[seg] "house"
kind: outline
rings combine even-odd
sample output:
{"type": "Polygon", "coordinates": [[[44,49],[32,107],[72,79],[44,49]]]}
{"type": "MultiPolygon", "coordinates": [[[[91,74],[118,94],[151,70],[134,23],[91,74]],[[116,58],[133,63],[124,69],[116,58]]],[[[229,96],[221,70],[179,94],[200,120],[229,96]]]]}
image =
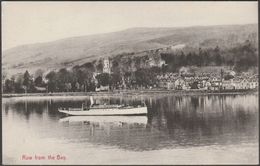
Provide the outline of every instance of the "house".
{"type": "Polygon", "coordinates": [[[222,86],[222,82],[219,78],[215,77],[213,77],[210,81],[211,85],[210,89],[213,90],[220,90],[221,86],[222,86]]]}
{"type": "Polygon", "coordinates": [[[191,89],[191,88],[188,82],[186,82],[182,85],[182,89],[185,90],[191,89]]]}
{"type": "Polygon", "coordinates": [[[217,91],[215,90],[220,90],[220,86],[213,84],[212,84],[210,88],[210,90],[217,91]]]}
{"type": "Polygon", "coordinates": [[[258,79],[252,78],[254,79],[250,79],[249,82],[249,87],[250,89],[254,89],[258,88],[258,79]]]}
{"type": "Polygon", "coordinates": [[[258,82],[256,81],[252,81],[250,82],[249,83],[249,89],[254,89],[258,88],[258,82]]]}
{"type": "Polygon", "coordinates": [[[205,89],[209,89],[207,88],[212,85],[211,84],[208,80],[208,79],[203,78],[205,79],[200,79],[199,84],[200,82],[200,88],[205,89]]]}
{"type": "Polygon", "coordinates": [[[211,81],[211,86],[221,86],[222,84],[220,80],[215,80],[217,81],[211,81]]]}
{"type": "Polygon", "coordinates": [[[241,89],[249,89],[250,87],[249,81],[247,79],[243,79],[241,82],[241,89]]]}
{"type": "Polygon", "coordinates": [[[160,81],[159,81],[158,85],[160,88],[164,88],[167,89],[168,87],[167,82],[163,80],[162,80],[160,81]]]}
{"type": "Polygon", "coordinates": [[[174,89],[174,83],[172,82],[167,82],[167,88],[168,90],[173,89],[174,89]]]}
{"type": "Polygon", "coordinates": [[[188,74],[189,72],[189,68],[187,67],[181,67],[179,70],[179,74],[182,75],[188,74]]]}
{"type": "Polygon", "coordinates": [[[43,87],[39,87],[35,86],[35,90],[38,92],[47,92],[47,88],[43,87]]]}
{"type": "Polygon", "coordinates": [[[161,66],[166,65],[166,62],[164,60],[160,59],[159,61],[159,65],[158,63],[159,67],[163,67],[161,66]]]}
{"type": "Polygon", "coordinates": [[[235,89],[242,89],[241,81],[239,80],[233,80],[233,85],[235,89]]]}
{"type": "Polygon", "coordinates": [[[147,61],[148,65],[148,66],[152,67],[156,66],[156,63],[154,59],[150,57],[147,61]]]}
{"type": "Polygon", "coordinates": [[[191,89],[199,89],[199,82],[198,81],[194,81],[191,85],[191,89]]]}
{"type": "Polygon", "coordinates": [[[97,86],[95,90],[95,91],[99,92],[100,91],[109,91],[109,86],[104,86],[100,85],[99,89],[97,86]]]}
{"type": "Polygon", "coordinates": [[[228,90],[235,89],[235,86],[233,84],[233,80],[232,79],[230,80],[223,80],[222,83],[222,89],[224,90],[228,90]]]}
{"type": "Polygon", "coordinates": [[[208,91],[211,87],[211,83],[208,81],[206,81],[205,86],[207,90],[208,88],[208,91]]]}
{"type": "Polygon", "coordinates": [[[163,81],[159,81],[158,86],[161,88],[167,88],[167,84],[166,86],[167,83],[163,81]]]}
{"type": "Polygon", "coordinates": [[[185,83],[184,79],[180,78],[178,78],[174,83],[174,85],[175,89],[180,90],[184,89],[182,88],[185,87],[185,83]]]}
{"type": "Polygon", "coordinates": [[[163,60],[159,57],[150,57],[147,61],[148,66],[151,67],[163,67],[161,66],[165,65],[165,61],[163,60]]]}

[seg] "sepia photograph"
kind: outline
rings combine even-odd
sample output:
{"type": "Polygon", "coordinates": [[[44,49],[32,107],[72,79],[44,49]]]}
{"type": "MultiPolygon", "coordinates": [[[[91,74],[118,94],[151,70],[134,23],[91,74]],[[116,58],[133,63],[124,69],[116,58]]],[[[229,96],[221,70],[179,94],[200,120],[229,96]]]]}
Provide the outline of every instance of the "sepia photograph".
{"type": "Polygon", "coordinates": [[[1,113],[2,127],[2,165],[8,165],[255,165],[259,164],[259,84],[258,1],[110,1],[1,1],[1,41],[2,109],[1,113]]]}

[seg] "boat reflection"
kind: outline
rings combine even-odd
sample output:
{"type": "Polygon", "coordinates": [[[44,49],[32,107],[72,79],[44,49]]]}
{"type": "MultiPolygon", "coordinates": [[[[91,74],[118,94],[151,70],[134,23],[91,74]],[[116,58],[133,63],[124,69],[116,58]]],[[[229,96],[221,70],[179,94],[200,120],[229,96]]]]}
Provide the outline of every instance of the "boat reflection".
{"type": "Polygon", "coordinates": [[[67,116],[69,117],[62,118],[58,121],[61,122],[78,123],[78,122],[83,123],[89,122],[90,123],[124,123],[135,124],[133,123],[142,124],[147,124],[148,118],[145,116],[67,116]]]}

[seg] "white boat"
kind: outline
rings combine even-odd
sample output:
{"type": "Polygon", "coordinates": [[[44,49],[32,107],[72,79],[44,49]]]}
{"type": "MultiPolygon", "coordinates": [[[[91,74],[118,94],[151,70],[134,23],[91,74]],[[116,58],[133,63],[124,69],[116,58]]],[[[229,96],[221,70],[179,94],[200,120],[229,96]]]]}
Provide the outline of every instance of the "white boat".
{"type": "Polygon", "coordinates": [[[67,122],[71,123],[82,122],[88,121],[89,122],[106,123],[134,123],[143,124],[147,124],[147,120],[148,120],[147,116],[70,116],[63,118],[58,121],[61,122],[67,122]]]}
{"type": "Polygon", "coordinates": [[[90,98],[91,104],[89,108],[84,108],[82,105],[82,108],[70,108],[66,109],[62,108],[59,108],[58,111],[69,115],[86,116],[100,116],[111,115],[109,116],[116,115],[146,115],[147,113],[147,108],[144,102],[144,106],[138,105],[140,106],[135,107],[131,106],[113,105],[93,105],[93,99],[92,97],[90,98]]]}

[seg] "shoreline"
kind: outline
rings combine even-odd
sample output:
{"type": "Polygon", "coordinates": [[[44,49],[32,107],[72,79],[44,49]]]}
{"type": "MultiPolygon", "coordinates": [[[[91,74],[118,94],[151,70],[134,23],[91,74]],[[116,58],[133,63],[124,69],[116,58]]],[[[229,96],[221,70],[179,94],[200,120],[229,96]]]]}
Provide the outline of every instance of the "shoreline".
{"type": "Polygon", "coordinates": [[[258,94],[258,90],[238,91],[225,91],[227,92],[221,91],[223,92],[200,90],[114,90],[116,91],[96,92],[65,92],[45,93],[32,93],[6,94],[2,94],[3,99],[4,98],[15,97],[37,96],[88,96],[92,95],[99,96],[114,96],[143,95],[156,95],[160,94],[165,95],[179,95],[177,96],[184,95],[228,95],[247,94],[258,94]]]}

